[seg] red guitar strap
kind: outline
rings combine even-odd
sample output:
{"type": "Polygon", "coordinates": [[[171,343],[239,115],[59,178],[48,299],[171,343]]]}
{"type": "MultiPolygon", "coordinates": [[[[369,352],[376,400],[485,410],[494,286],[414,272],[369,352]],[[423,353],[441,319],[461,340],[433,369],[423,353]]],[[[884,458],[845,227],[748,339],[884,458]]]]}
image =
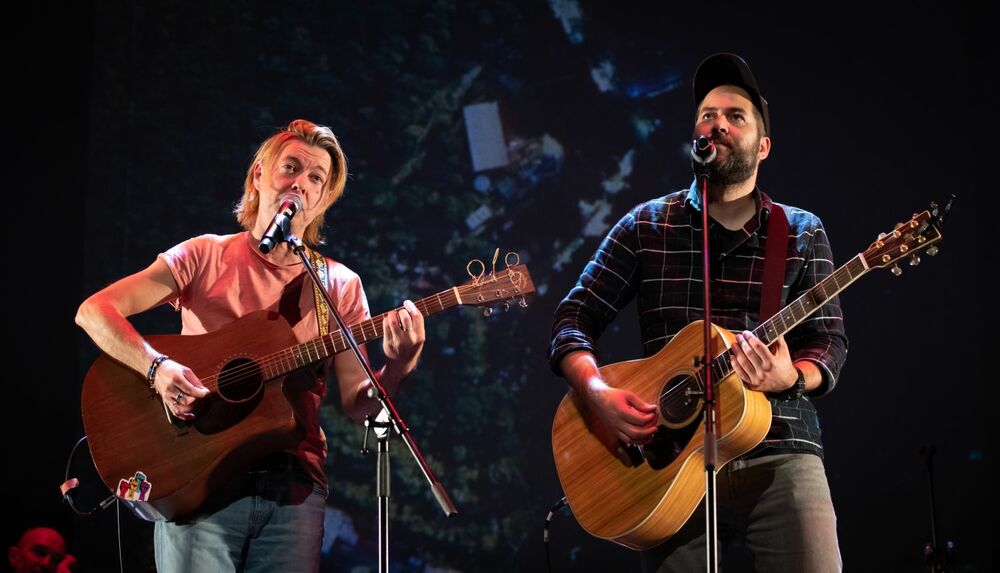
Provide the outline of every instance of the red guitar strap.
{"type": "Polygon", "coordinates": [[[787,256],[787,245],[789,226],[785,212],[781,206],[772,202],[769,219],[765,248],[765,261],[763,274],[758,323],[762,323],[774,315],[780,308],[781,299],[787,256]]]}

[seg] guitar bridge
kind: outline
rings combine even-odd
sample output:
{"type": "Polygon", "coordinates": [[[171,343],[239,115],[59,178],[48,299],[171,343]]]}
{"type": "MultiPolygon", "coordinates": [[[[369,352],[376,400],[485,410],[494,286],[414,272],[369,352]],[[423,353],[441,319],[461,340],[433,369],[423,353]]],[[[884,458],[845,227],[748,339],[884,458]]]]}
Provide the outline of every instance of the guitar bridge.
{"type": "Polygon", "coordinates": [[[645,460],[643,452],[641,448],[634,444],[628,444],[622,443],[621,446],[622,449],[628,457],[628,458],[631,463],[632,467],[639,467],[645,460]]]}

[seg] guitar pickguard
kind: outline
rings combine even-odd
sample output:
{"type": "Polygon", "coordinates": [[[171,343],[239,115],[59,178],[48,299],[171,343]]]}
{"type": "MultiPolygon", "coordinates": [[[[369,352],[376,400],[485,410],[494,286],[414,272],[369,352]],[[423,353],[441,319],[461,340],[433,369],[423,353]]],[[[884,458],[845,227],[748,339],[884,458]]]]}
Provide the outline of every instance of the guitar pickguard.
{"type": "Polygon", "coordinates": [[[677,458],[688,444],[695,433],[700,430],[702,426],[703,412],[699,412],[687,425],[680,428],[669,428],[661,424],[650,443],[643,447],[643,453],[647,462],[652,469],[659,470],[665,468],[677,458]]]}

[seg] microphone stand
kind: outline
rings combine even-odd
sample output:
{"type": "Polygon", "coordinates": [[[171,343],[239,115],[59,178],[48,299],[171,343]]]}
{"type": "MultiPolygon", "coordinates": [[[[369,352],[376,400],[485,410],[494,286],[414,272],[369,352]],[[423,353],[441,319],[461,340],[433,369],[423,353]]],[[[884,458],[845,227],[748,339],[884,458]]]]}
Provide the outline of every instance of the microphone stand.
{"type": "Polygon", "coordinates": [[[426,462],[410,434],[410,430],[391,401],[389,396],[361,352],[357,342],[335,306],[322,282],[305,253],[305,245],[293,234],[284,228],[285,241],[291,244],[293,250],[299,257],[313,282],[321,293],[345,340],[350,346],[356,359],[362,367],[372,385],[369,396],[377,398],[383,408],[373,422],[369,416],[365,423],[366,427],[375,426],[378,442],[377,479],[379,543],[378,568],[379,573],[389,573],[388,557],[389,475],[388,441],[390,426],[402,438],[430,486],[433,494],[446,516],[450,517],[458,512],[442,485],[426,462]]]}
{"type": "Polygon", "coordinates": [[[708,573],[718,573],[718,546],[716,480],[717,452],[717,408],[711,364],[712,317],[711,308],[711,280],[709,246],[708,192],[709,164],[716,157],[713,145],[710,157],[702,157],[693,151],[692,155],[702,209],[702,225],[704,324],[703,340],[704,352],[700,365],[703,369],[705,413],[704,459],[706,483],[706,496],[705,501],[707,569],[708,573]]]}

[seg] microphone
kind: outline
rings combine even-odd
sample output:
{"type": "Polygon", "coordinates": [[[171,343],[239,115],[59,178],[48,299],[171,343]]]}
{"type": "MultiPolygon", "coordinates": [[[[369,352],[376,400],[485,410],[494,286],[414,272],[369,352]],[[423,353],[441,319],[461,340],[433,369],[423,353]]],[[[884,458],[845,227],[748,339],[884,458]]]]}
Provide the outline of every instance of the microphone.
{"type": "Polygon", "coordinates": [[[291,220],[297,212],[303,208],[302,200],[298,195],[291,193],[287,193],[279,197],[281,201],[278,211],[267,228],[259,244],[259,249],[262,253],[266,254],[277,245],[284,241],[289,230],[291,220]]]}
{"type": "Polygon", "coordinates": [[[692,161],[696,164],[704,166],[713,161],[716,156],[716,149],[714,143],[707,136],[700,136],[692,142],[691,155],[692,161]]]}

